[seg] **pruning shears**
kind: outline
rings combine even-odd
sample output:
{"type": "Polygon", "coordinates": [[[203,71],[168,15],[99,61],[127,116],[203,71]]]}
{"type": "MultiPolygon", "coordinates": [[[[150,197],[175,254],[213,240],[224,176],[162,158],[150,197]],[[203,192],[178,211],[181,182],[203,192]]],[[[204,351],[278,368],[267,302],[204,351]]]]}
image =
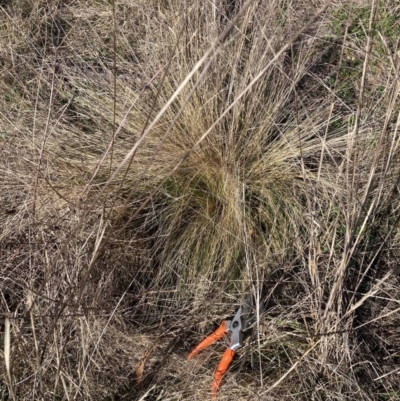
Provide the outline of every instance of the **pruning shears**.
{"type": "Polygon", "coordinates": [[[237,350],[244,346],[243,344],[245,333],[249,331],[255,326],[258,317],[263,313],[265,305],[264,303],[260,303],[258,307],[255,307],[253,296],[249,293],[246,297],[243,303],[236,312],[232,320],[224,320],[217,329],[198,344],[190,353],[186,359],[191,359],[204,349],[226,335],[230,338],[230,345],[225,351],[215,372],[211,390],[212,398],[215,399],[223,377],[227,371],[235,355],[237,350]]]}

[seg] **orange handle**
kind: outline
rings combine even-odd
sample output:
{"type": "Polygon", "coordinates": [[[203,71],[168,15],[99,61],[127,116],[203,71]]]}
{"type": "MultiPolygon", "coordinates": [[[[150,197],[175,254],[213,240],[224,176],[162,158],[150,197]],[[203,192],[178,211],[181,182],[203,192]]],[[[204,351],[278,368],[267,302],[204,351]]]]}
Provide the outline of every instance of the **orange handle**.
{"type": "Polygon", "coordinates": [[[214,375],[214,379],[213,381],[211,390],[212,394],[212,398],[215,399],[223,377],[227,371],[230,365],[235,354],[235,351],[234,351],[229,348],[228,347],[225,351],[221,360],[214,375]]]}
{"type": "Polygon", "coordinates": [[[197,355],[200,351],[204,349],[219,339],[223,337],[226,331],[226,323],[224,320],[219,327],[211,334],[208,336],[195,347],[188,356],[187,359],[190,359],[197,355]]]}

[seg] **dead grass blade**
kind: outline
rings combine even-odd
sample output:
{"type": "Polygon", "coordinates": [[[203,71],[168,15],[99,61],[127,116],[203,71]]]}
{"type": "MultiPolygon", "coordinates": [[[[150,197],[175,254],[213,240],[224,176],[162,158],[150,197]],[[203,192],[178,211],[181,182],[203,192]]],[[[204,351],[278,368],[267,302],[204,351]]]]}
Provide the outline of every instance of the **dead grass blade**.
{"type": "Polygon", "coordinates": [[[157,346],[159,342],[160,341],[157,341],[149,347],[146,351],[144,355],[137,365],[135,371],[135,379],[138,385],[141,386],[143,381],[143,375],[146,362],[151,354],[157,346]]]}
{"type": "Polygon", "coordinates": [[[7,316],[5,319],[4,343],[4,358],[7,376],[7,377],[9,384],[9,389],[12,400],[16,400],[14,390],[14,386],[12,377],[11,366],[11,329],[10,320],[7,316]]]}

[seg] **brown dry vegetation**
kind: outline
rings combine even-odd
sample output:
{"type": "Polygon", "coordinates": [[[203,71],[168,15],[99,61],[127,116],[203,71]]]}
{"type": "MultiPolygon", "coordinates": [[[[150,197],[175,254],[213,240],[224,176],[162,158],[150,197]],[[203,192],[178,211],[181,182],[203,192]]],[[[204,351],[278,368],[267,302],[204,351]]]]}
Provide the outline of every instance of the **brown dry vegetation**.
{"type": "Polygon", "coordinates": [[[189,349],[234,311],[249,290],[269,297],[268,308],[224,379],[218,398],[245,400],[365,400],[394,401],[400,399],[400,289],[399,285],[400,69],[399,31],[400,9],[397,1],[312,1],[145,0],[31,1],[0,1],[0,306],[0,395],[2,400],[203,400],[209,398],[212,376],[226,343],[217,344],[190,361],[185,360],[189,349]]]}

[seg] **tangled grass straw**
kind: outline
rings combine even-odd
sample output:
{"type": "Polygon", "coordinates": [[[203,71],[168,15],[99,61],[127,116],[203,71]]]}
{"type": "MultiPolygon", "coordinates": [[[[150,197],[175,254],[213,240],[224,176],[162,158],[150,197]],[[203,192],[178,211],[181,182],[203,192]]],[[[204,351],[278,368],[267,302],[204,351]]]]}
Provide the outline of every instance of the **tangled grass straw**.
{"type": "Polygon", "coordinates": [[[400,390],[398,378],[398,276],[397,261],[399,242],[399,61],[393,50],[392,16],[399,12],[396,4],[359,7],[348,1],[321,12],[311,25],[305,15],[315,13],[313,2],[192,2],[117,1],[112,8],[108,2],[96,1],[50,4],[20,1],[0,8],[1,98],[0,102],[1,192],[0,228],[2,313],[10,320],[0,339],[0,360],[9,360],[0,389],[2,399],[91,399],[96,400],[203,399],[209,395],[210,378],[220,356],[219,349],[201,354],[196,361],[186,362],[187,350],[234,309],[247,291],[268,295],[268,312],[235,360],[220,398],[288,400],[397,400],[400,390]],[[365,35],[347,28],[365,26],[365,35]]]}

